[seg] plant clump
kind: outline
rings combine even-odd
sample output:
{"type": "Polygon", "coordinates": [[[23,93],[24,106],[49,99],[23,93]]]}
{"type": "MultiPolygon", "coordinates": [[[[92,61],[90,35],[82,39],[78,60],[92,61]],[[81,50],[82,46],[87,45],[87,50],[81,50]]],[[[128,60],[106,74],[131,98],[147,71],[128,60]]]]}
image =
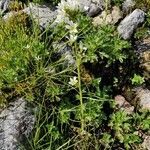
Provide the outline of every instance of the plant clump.
{"type": "MultiPolygon", "coordinates": [[[[15,101],[16,97],[22,97],[28,101],[32,102],[37,109],[35,112],[36,120],[36,124],[29,138],[27,139],[26,143],[20,146],[25,149],[48,149],[52,150],[69,149],[83,150],[106,149],[139,149],[141,145],[143,138],[142,134],[148,134],[150,126],[150,111],[141,112],[135,109],[129,115],[124,108],[122,111],[116,104],[114,98],[119,92],[123,92],[122,87],[129,87],[125,89],[131,99],[134,95],[130,94],[130,86],[139,86],[144,85],[146,80],[136,69],[137,62],[135,62],[136,55],[133,52],[133,44],[131,40],[123,40],[118,34],[116,25],[108,25],[104,24],[99,26],[94,26],[90,17],[85,14],[79,6],[79,1],[74,1],[73,7],[69,9],[69,4],[73,3],[70,0],[66,1],[62,0],[57,9],[58,14],[55,21],[55,27],[49,27],[44,31],[40,31],[39,27],[32,21],[28,15],[21,11],[19,11],[7,20],[0,20],[0,43],[1,47],[0,54],[0,100],[0,104],[1,108],[5,108],[10,101],[15,101]],[[72,63],[67,63],[70,59],[72,63]]],[[[138,39],[144,36],[137,32],[134,37],[138,39]]],[[[115,5],[121,5],[122,1],[113,1],[115,5]]],[[[145,59],[149,61],[149,54],[145,59]]]]}
{"type": "Polygon", "coordinates": [[[24,4],[22,2],[18,1],[14,0],[16,1],[12,0],[14,1],[11,1],[8,7],[9,11],[18,11],[23,9],[24,8],[24,4]]]}

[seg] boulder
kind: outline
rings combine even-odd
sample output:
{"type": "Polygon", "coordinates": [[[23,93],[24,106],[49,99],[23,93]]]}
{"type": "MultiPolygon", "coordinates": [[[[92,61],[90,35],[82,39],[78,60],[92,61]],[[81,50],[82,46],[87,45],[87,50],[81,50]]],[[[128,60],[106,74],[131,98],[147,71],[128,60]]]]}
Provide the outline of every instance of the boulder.
{"type": "Polygon", "coordinates": [[[150,110],[150,90],[141,88],[137,88],[135,89],[136,93],[135,92],[136,96],[134,100],[134,103],[136,103],[138,108],[143,110],[147,109],[145,110],[150,110]]]}
{"type": "MultiPolygon", "coordinates": [[[[8,107],[1,111],[0,116],[0,149],[3,150],[18,150],[19,148],[19,144],[22,143],[22,140],[27,137],[29,137],[30,134],[33,128],[35,121],[35,116],[33,115],[31,107],[27,101],[26,101],[22,98],[10,103],[8,107]]],[[[24,140],[23,143],[25,142],[24,140]]]]}
{"type": "Polygon", "coordinates": [[[98,26],[96,25],[109,24],[113,24],[113,25],[117,23],[122,17],[122,13],[120,9],[119,8],[119,7],[114,6],[112,9],[111,13],[107,13],[106,11],[103,11],[100,15],[93,18],[93,25],[98,26]]]}
{"type": "Polygon", "coordinates": [[[38,23],[41,29],[45,29],[49,26],[52,21],[53,23],[53,21],[56,17],[56,11],[53,11],[48,7],[44,5],[36,5],[32,3],[29,4],[29,7],[26,8],[22,11],[24,12],[32,17],[33,19],[34,20],[38,23]]]}
{"type": "Polygon", "coordinates": [[[148,135],[145,135],[144,140],[142,144],[142,147],[147,150],[150,150],[150,135],[146,136],[148,135]]]}
{"type": "MultiPolygon", "coordinates": [[[[87,14],[88,16],[93,17],[100,13],[103,9],[104,3],[103,1],[99,1],[99,3],[97,0],[97,3],[91,3],[89,6],[89,10],[88,8],[87,14]]],[[[86,2],[84,5],[86,6],[86,2]]]]}
{"type": "Polygon", "coordinates": [[[122,95],[116,95],[114,99],[115,99],[115,102],[117,106],[120,110],[124,110],[127,114],[132,114],[134,110],[134,106],[133,106],[128,102],[126,100],[122,95]]]}
{"type": "Polygon", "coordinates": [[[150,110],[150,90],[141,86],[131,89],[132,88],[126,88],[124,91],[124,96],[130,104],[131,104],[138,110],[143,110],[141,111],[146,110],[150,110]]]}
{"type": "Polygon", "coordinates": [[[145,18],[145,14],[144,11],[143,11],[139,9],[135,9],[134,11],[122,20],[117,29],[121,37],[126,40],[131,38],[132,35],[135,29],[136,30],[138,26],[138,25],[143,23],[145,18]]]}

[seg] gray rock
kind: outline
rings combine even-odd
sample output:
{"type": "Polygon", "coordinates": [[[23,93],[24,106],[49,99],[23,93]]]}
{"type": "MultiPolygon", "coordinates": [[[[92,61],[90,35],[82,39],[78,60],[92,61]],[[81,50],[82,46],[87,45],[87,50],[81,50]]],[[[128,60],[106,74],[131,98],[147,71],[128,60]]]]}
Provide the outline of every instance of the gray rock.
{"type": "Polygon", "coordinates": [[[95,16],[102,11],[102,6],[98,6],[98,3],[97,5],[93,3],[91,3],[89,7],[89,9],[87,13],[87,15],[91,17],[95,16]]]}
{"type": "Polygon", "coordinates": [[[124,110],[127,114],[132,114],[134,111],[134,106],[133,106],[128,102],[126,100],[122,95],[116,95],[114,99],[117,106],[120,110],[124,110]]]}
{"type": "Polygon", "coordinates": [[[112,8],[112,12],[108,13],[106,11],[102,11],[102,13],[100,15],[93,18],[93,25],[96,26],[106,24],[113,24],[113,25],[117,23],[122,17],[122,13],[120,9],[118,9],[120,8],[115,6],[112,8]]]}
{"type": "Polygon", "coordinates": [[[137,110],[150,110],[150,90],[146,88],[144,88],[141,86],[137,87],[132,89],[130,88],[129,87],[124,90],[124,96],[128,102],[132,104],[137,110]]]}
{"type": "Polygon", "coordinates": [[[137,105],[138,108],[143,110],[147,109],[145,110],[150,110],[150,90],[141,88],[139,88],[135,89],[136,92],[136,96],[134,100],[137,105]]]}
{"type": "MultiPolygon", "coordinates": [[[[88,13],[86,14],[92,17],[95,16],[102,11],[105,6],[105,0],[81,0],[83,1],[79,1],[78,3],[80,10],[86,12],[84,13],[88,13]]],[[[75,1],[77,0],[73,0],[71,1],[75,1]]],[[[67,0],[69,1],[71,0],[67,0]]]]}
{"type": "Polygon", "coordinates": [[[10,0],[1,0],[0,3],[0,11],[2,15],[6,10],[7,12],[10,2],[10,0]]]}
{"type": "Polygon", "coordinates": [[[4,109],[0,114],[0,149],[3,150],[17,150],[19,149],[19,145],[23,139],[24,137],[28,137],[32,130],[35,122],[35,118],[33,114],[32,115],[31,107],[27,105],[29,104],[24,99],[20,98],[14,102],[11,102],[9,107],[4,109]]]}
{"type": "Polygon", "coordinates": [[[144,141],[142,144],[143,148],[147,150],[150,150],[150,136],[146,136],[145,134],[144,141]]]}
{"type": "Polygon", "coordinates": [[[138,9],[135,10],[129,15],[122,20],[117,29],[121,37],[126,40],[126,39],[130,39],[134,31],[138,26],[139,24],[143,23],[145,18],[145,14],[142,10],[138,9]]]}
{"type": "Polygon", "coordinates": [[[53,11],[48,7],[44,5],[43,6],[39,5],[37,5],[30,3],[29,7],[26,8],[22,11],[24,12],[31,16],[36,22],[40,25],[41,29],[46,29],[50,24],[56,17],[56,11],[53,11]]]}
{"type": "Polygon", "coordinates": [[[123,13],[128,14],[131,10],[132,12],[132,8],[133,9],[135,5],[135,1],[133,0],[125,0],[122,5],[122,9],[123,13]]]}
{"type": "Polygon", "coordinates": [[[62,59],[64,59],[63,65],[66,66],[74,66],[75,64],[75,59],[73,57],[72,51],[71,47],[62,42],[58,43],[54,43],[53,46],[56,50],[57,48],[57,54],[55,55],[61,56],[62,59]]]}

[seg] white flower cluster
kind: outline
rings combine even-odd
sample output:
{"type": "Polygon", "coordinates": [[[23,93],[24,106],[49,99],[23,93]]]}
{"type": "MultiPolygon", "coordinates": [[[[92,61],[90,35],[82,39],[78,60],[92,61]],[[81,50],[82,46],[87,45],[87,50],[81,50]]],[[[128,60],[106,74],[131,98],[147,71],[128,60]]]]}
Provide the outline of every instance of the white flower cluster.
{"type": "Polygon", "coordinates": [[[69,22],[68,23],[65,27],[67,28],[65,29],[68,29],[70,34],[68,38],[70,42],[70,43],[74,43],[77,39],[78,35],[77,37],[78,29],[77,31],[78,24],[76,23],[74,23],[71,21],[69,22]]]}
{"type": "Polygon", "coordinates": [[[78,82],[77,77],[75,76],[72,78],[71,77],[69,83],[71,86],[75,86],[78,82]]]}
{"type": "Polygon", "coordinates": [[[62,1],[58,4],[57,9],[57,17],[55,21],[55,22],[59,23],[63,22],[67,23],[70,22],[68,16],[68,14],[66,12],[67,9],[74,11],[76,10],[83,11],[84,9],[84,5],[82,5],[82,0],[60,0],[62,1]]]}

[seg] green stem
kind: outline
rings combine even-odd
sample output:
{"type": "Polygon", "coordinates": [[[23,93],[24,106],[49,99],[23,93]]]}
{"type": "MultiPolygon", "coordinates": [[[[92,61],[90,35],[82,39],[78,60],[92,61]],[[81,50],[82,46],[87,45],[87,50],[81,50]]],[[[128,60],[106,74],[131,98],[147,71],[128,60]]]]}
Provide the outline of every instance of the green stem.
{"type": "Polygon", "coordinates": [[[80,117],[81,125],[81,132],[84,131],[84,113],[83,98],[81,84],[81,74],[80,69],[81,61],[81,57],[77,52],[76,54],[76,63],[77,67],[78,81],[79,96],[80,103],[80,107],[81,119],[80,117]]]}

